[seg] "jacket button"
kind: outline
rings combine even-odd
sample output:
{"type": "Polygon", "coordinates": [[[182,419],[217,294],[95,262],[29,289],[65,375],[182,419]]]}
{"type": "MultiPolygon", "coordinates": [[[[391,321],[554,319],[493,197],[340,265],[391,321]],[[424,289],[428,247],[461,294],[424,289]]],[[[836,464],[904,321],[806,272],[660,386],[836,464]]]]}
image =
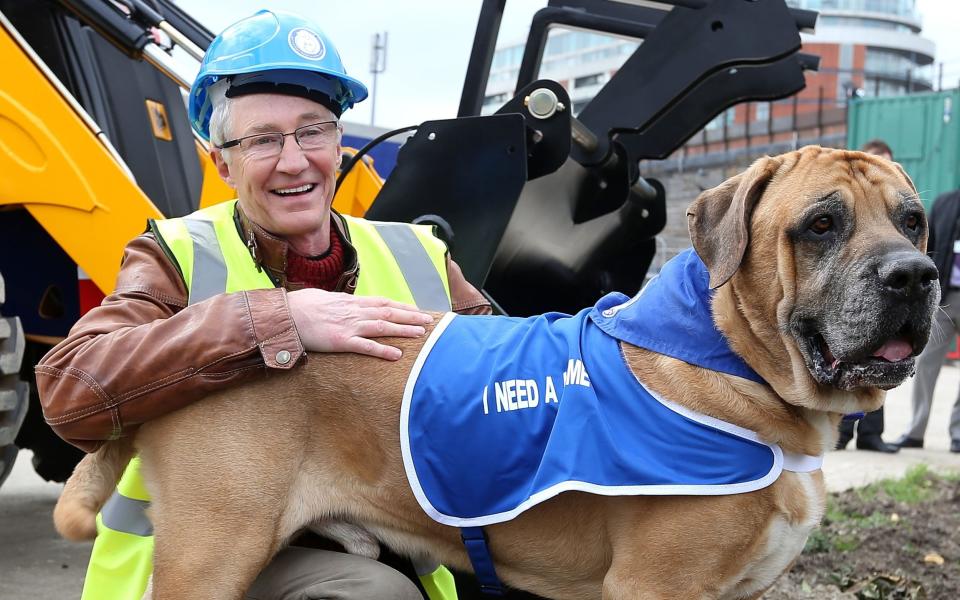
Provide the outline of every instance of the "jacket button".
{"type": "Polygon", "coordinates": [[[284,350],[280,350],[276,355],[276,362],[281,365],[284,365],[290,362],[291,358],[291,352],[284,350]]]}

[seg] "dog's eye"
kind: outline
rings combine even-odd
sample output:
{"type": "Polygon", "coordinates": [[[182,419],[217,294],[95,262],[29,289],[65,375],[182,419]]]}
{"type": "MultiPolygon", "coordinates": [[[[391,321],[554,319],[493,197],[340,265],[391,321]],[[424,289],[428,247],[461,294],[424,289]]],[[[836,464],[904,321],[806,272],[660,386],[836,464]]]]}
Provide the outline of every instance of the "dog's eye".
{"type": "Polygon", "coordinates": [[[919,227],[921,222],[920,218],[917,214],[912,214],[907,216],[904,223],[905,227],[911,231],[916,231],[919,227]]]}
{"type": "Polygon", "coordinates": [[[833,218],[828,215],[821,215],[814,220],[808,228],[814,233],[820,235],[826,234],[833,229],[833,218]]]}

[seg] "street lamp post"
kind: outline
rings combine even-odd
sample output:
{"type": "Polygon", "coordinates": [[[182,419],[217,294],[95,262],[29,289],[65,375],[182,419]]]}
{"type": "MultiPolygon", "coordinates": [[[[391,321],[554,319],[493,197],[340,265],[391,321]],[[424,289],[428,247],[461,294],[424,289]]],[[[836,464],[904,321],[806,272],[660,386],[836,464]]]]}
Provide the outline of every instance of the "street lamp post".
{"type": "Polygon", "coordinates": [[[374,127],[375,121],[376,91],[377,79],[377,75],[385,71],[386,65],[387,41],[387,31],[373,34],[372,43],[370,69],[372,76],[371,103],[370,125],[374,127]]]}

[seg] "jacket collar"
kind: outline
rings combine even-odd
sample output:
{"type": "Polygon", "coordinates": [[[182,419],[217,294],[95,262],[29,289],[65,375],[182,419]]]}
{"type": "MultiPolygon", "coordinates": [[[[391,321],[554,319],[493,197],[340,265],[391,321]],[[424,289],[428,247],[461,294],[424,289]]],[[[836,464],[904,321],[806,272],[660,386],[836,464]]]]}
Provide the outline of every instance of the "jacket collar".
{"type": "MultiPolygon", "coordinates": [[[[253,221],[244,213],[239,203],[236,203],[235,220],[237,229],[249,251],[258,269],[265,270],[277,286],[292,289],[300,286],[291,286],[286,278],[288,243],[284,239],[269,232],[253,221]]],[[[344,271],[337,286],[337,291],[353,292],[356,287],[356,281],[359,269],[356,250],[351,243],[348,229],[342,216],[331,209],[331,222],[344,244],[344,271]]]]}

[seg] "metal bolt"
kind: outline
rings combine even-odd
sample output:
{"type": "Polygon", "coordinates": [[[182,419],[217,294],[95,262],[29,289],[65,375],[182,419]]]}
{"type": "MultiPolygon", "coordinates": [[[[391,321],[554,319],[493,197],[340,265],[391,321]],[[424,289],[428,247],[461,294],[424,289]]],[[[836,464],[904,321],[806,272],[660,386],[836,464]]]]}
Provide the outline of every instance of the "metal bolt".
{"type": "Polygon", "coordinates": [[[428,134],[427,139],[431,141],[436,139],[436,133],[434,132],[430,132],[432,133],[428,134]]]}
{"type": "Polygon", "coordinates": [[[525,97],[524,104],[532,116],[539,119],[546,119],[552,116],[557,112],[563,110],[562,103],[558,102],[557,95],[551,90],[547,88],[538,88],[525,97]]]}
{"type": "Polygon", "coordinates": [[[531,137],[532,141],[534,144],[538,143],[542,140],[544,136],[541,130],[534,130],[532,133],[531,137]]]}

